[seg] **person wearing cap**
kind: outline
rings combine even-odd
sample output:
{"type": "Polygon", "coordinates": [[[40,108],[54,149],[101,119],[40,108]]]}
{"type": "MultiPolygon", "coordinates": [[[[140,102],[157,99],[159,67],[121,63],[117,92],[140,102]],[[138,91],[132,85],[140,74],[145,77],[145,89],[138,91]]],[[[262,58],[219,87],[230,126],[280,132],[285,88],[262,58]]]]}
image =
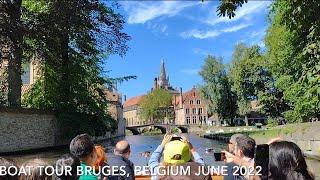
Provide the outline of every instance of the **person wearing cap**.
{"type": "Polygon", "coordinates": [[[172,135],[170,134],[166,134],[162,142],[152,154],[149,161],[148,165],[149,165],[150,172],[152,175],[152,180],[158,179],[157,173],[160,172],[161,165],[166,166],[180,166],[184,165],[189,162],[195,162],[199,164],[197,165],[204,166],[204,162],[200,155],[199,155],[193,147],[190,142],[188,142],[186,138],[182,138],[181,140],[177,140],[171,141],[172,137],[172,135]],[[160,160],[163,153],[164,160],[163,163],[160,163],[160,160]]]}

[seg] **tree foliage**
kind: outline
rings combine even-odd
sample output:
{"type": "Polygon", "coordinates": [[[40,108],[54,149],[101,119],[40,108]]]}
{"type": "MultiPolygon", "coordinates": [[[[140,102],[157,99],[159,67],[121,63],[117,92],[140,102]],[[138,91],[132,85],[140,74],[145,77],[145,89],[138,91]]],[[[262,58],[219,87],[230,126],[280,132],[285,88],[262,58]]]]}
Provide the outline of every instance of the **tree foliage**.
{"type": "MultiPolygon", "coordinates": [[[[272,112],[279,112],[283,114],[289,122],[296,122],[307,121],[313,118],[320,118],[320,37],[320,22],[319,15],[320,3],[318,0],[304,1],[285,1],[277,0],[272,3],[269,19],[270,23],[265,40],[267,52],[264,59],[266,68],[271,72],[274,79],[273,88],[269,91],[263,91],[258,94],[260,101],[266,111],[272,112]]],[[[234,17],[236,9],[248,1],[240,0],[221,0],[218,9],[218,15],[223,16],[234,17]]]]}
{"type": "Polygon", "coordinates": [[[220,0],[220,3],[217,9],[218,15],[219,16],[226,16],[230,18],[230,19],[236,16],[236,14],[235,12],[238,7],[242,7],[243,4],[248,2],[248,0],[220,0]]]}
{"type": "Polygon", "coordinates": [[[259,46],[247,47],[245,44],[241,43],[236,46],[233,54],[232,59],[230,70],[230,76],[232,83],[232,89],[236,92],[238,99],[239,112],[241,115],[245,115],[251,110],[250,106],[250,102],[254,100],[258,100],[258,95],[260,91],[265,91],[268,89],[267,84],[271,82],[272,79],[270,74],[263,64],[263,57],[261,54],[259,46]]]}
{"type": "Polygon", "coordinates": [[[0,84],[0,94],[2,100],[1,104],[6,106],[17,107],[21,106],[21,83],[22,85],[21,76],[21,64],[22,48],[23,32],[24,32],[20,16],[21,16],[21,0],[1,0],[0,3],[0,68],[4,68],[0,72],[0,80],[2,81],[0,84]],[[7,67],[1,67],[1,66],[3,60],[8,60],[7,67]]]}
{"type": "Polygon", "coordinates": [[[49,1],[25,0],[23,3],[23,20],[28,27],[29,33],[25,36],[24,43],[25,48],[24,55],[25,59],[35,58],[40,64],[41,77],[26,94],[24,97],[24,102],[28,107],[55,109],[58,117],[63,123],[64,127],[70,127],[65,132],[72,132],[70,135],[83,132],[91,132],[92,135],[102,135],[109,130],[115,130],[115,123],[107,111],[108,104],[108,100],[105,94],[106,86],[112,86],[113,79],[108,77],[103,73],[102,68],[106,55],[115,54],[124,55],[128,48],[126,42],[130,39],[128,35],[122,32],[124,21],[121,15],[116,12],[105,4],[97,0],[91,1],[85,0],[75,1],[77,0],[49,1]]]}
{"type": "Polygon", "coordinates": [[[141,117],[142,117],[146,120],[152,120],[155,122],[159,122],[161,121],[166,117],[170,118],[170,113],[168,113],[168,111],[172,105],[172,95],[167,91],[163,89],[159,88],[153,90],[146,95],[142,101],[140,105],[140,111],[141,117]]]}
{"type": "Polygon", "coordinates": [[[216,113],[219,119],[230,119],[229,123],[233,125],[233,120],[236,114],[237,107],[236,106],[236,98],[235,94],[231,90],[231,86],[227,75],[225,66],[222,63],[222,58],[218,58],[210,55],[205,59],[205,64],[203,65],[201,70],[199,74],[200,74],[204,82],[204,84],[200,87],[200,91],[203,98],[209,100],[209,109],[208,109],[211,114],[216,113]]]}
{"type": "Polygon", "coordinates": [[[268,63],[272,71],[277,78],[276,86],[284,92],[284,99],[288,101],[290,109],[284,113],[288,121],[295,122],[307,121],[311,118],[319,117],[320,111],[320,41],[319,37],[320,33],[320,21],[316,14],[317,14],[320,6],[320,1],[314,1],[306,2],[300,1],[276,1],[273,4],[270,14],[270,25],[266,39],[268,63]]]}

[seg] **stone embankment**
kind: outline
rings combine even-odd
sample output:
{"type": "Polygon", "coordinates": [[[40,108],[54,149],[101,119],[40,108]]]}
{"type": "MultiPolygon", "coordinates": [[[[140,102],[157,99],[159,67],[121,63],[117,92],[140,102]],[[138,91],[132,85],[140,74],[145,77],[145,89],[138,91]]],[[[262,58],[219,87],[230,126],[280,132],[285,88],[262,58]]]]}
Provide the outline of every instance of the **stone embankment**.
{"type": "MultiPolygon", "coordinates": [[[[53,111],[46,111],[33,109],[13,108],[0,108],[0,154],[6,154],[15,152],[39,150],[47,149],[51,149],[66,145],[70,143],[70,138],[66,138],[61,132],[56,118],[53,111]]],[[[121,134],[114,134],[106,133],[106,135],[102,137],[94,137],[95,141],[100,141],[106,139],[108,139],[120,136],[124,136],[124,132],[121,134]]]]}
{"type": "Polygon", "coordinates": [[[215,131],[207,131],[203,136],[203,137],[216,140],[227,142],[232,134],[237,133],[242,133],[246,134],[255,139],[258,144],[262,144],[267,142],[271,139],[276,137],[280,137],[285,140],[292,141],[299,145],[299,146],[304,152],[306,156],[320,160],[320,122],[314,122],[310,123],[305,123],[291,124],[269,128],[265,128],[261,130],[254,129],[256,128],[251,129],[247,127],[238,127],[236,132],[233,127],[232,129],[226,128],[221,128],[215,131]]]}

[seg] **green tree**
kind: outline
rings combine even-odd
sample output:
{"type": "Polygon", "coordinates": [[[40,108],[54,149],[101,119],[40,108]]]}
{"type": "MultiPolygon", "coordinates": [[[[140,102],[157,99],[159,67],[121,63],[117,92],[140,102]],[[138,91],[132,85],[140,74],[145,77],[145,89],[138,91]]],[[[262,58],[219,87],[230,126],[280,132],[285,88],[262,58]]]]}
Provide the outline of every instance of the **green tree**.
{"type": "Polygon", "coordinates": [[[232,59],[230,70],[230,76],[232,84],[232,89],[236,92],[239,110],[239,114],[245,116],[245,121],[248,126],[247,118],[247,114],[251,109],[250,102],[254,100],[258,100],[260,92],[265,92],[270,90],[270,85],[273,80],[271,74],[267,69],[264,64],[264,58],[260,51],[259,46],[247,47],[245,44],[241,43],[236,46],[233,54],[232,59]]]}
{"type": "Polygon", "coordinates": [[[34,58],[40,62],[42,75],[29,92],[24,96],[24,102],[28,107],[56,109],[58,118],[64,126],[69,128],[65,131],[71,136],[77,133],[88,132],[93,135],[103,135],[106,131],[115,130],[115,123],[107,111],[108,101],[104,92],[107,87],[113,86],[114,79],[110,78],[102,71],[102,67],[108,55],[113,54],[118,54],[123,56],[128,48],[126,43],[130,38],[126,33],[122,32],[124,22],[123,17],[105,4],[97,0],[92,1],[86,0],[41,1],[33,0],[24,0],[23,5],[24,9],[22,18],[25,22],[30,25],[29,32],[24,39],[25,50],[24,57],[26,59],[34,58]]]}
{"type": "MultiPolygon", "coordinates": [[[[320,7],[320,3],[318,0],[302,1],[277,0],[272,3],[270,14],[270,26],[268,30],[266,38],[267,56],[266,61],[269,69],[275,77],[275,88],[280,92],[277,97],[270,97],[267,93],[261,94],[264,103],[271,102],[283,102],[284,115],[289,122],[296,122],[307,121],[311,118],[320,118],[320,41],[320,21],[317,15],[320,7]],[[285,107],[287,103],[289,108],[285,107]],[[279,94],[281,95],[279,99],[279,94]]],[[[235,10],[246,2],[246,0],[221,0],[217,10],[219,16],[228,16],[230,19],[236,16],[235,10]]]]}
{"type": "Polygon", "coordinates": [[[276,86],[283,91],[284,98],[288,103],[290,109],[284,113],[286,118],[290,122],[295,122],[308,121],[309,119],[314,117],[319,118],[320,110],[320,53],[319,49],[320,45],[320,22],[316,15],[320,6],[320,1],[314,1],[306,2],[298,1],[274,1],[270,15],[270,26],[267,33],[266,42],[268,61],[268,65],[276,77],[276,86]]]}
{"type": "Polygon", "coordinates": [[[2,0],[0,3],[0,67],[5,69],[0,73],[1,79],[0,88],[2,96],[2,104],[9,106],[16,107],[21,106],[21,83],[22,85],[21,76],[21,63],[22,49],[23,31],[21,19],[21,0],[2,0]],[[7,59],[8,63],[7,67],[1,67],[2,61],[7,59]]]}
{"type": "Polygon", "coordinates": [[[210,55],[205,59],[205,64],[203,65],[201,70],[199,74],[200,74],[204,82],[204,83],[200,88],[201,96],[209,102],[209,109],[208,109],[211,114],[216,113],[219,119],[230,119],[229,124],[233,125],[234,124],[233,120],[236,115],[237,107],[236,102],[236,98],[235,94],[231,91],[231,87],[226,71],[225,67],[222,63],[222,58],[218,58],[210,55]]]}
{"type": "Polygon", "coordinates": [[[220,3],[217,9],[218,15],[219,16],[226,16],[230,18],[230,19],[236,16],[236,14],[235,12],[238,7],[242,7],[243,4],[248,2],[248,0],[220,0],[220,3]]]}
{"type": "Polygon", "coordinates": [[[170,113],[170,109],[172,106],[172,95],[167,91],[163,89],[159,88],[153,90],[146,95],[142,101],[140,105],[140,112],[142,117],[146,120],[153,120],[153,122],[160,122],[166,118],[172,118],[170,113]]]}

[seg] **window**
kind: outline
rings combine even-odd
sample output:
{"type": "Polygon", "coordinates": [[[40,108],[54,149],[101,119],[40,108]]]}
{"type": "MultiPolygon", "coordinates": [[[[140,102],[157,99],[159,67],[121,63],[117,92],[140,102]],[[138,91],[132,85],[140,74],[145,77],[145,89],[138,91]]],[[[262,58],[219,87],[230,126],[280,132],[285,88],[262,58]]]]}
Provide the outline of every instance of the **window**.
{"type": "Polygon", "coordinates": [[[196,108],[193,108],[192,111],[193,114],[196,114],[196,108]]]}
{"type": "Polygon", "coordinates": [[[196,101],[197,104],[201,104],[201,101],[199,100],[196,101]]]}
{"type": "Polygon", "coordinates": [[[202,108],[199,108],[198,111],[199,114],[202,114],[203,113],[202,108]]]}
{"type": "Polygon", "coordinates": [[[185,110],[186,114],[189,114],[189,108],[188,108],[186,109],[185,110]]]}
{"type": "Polygon", "coordinates": [[[196,116],[193,116],[192,119],[193,124],[196,124],[196,116]]]}
{"type": "Polygon", "coordinates": [[[193,104],[193,100],[190,100],[190,104],[193,104]]]}
{"type": "Polygon", "coordinates": [[[186,117],[187,124],[190,124],[190,117],[186,117]]]}

